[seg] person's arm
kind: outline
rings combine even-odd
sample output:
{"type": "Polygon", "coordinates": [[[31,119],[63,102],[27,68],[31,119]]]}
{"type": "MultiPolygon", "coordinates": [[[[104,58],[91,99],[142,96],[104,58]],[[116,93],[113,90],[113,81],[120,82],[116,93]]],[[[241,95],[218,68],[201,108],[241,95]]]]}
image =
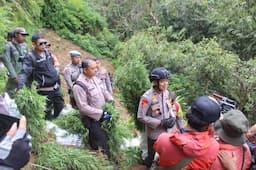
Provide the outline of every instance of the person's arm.
{"type": "Polygon", "coordinates": [[[111,84],[110,77],[107,71],[106,74],[106,80],[105,78],[107,90],[111,93],[109,94],[113,94],[112,85],[111,84]]]}
{"type": "MultiPolygon", "coordinates": [[[[103,94],[106,101],[109,102],[114,100],[112,95],[108,90],[102,89],[103,94]]],[[[100,81],[97,77],[95,80],[96,81],[99,83],[100,83],[100,81]]]]}
{"type": "Polygon", "coordinates": [[[150,116],[147,116],[147,112],[150,106],[150,104],[149,100],[145,97],[143,96],[140,101],[139,107],[138,109],[137,116],[138,120],[142,122],[148,126],[154,129],[155,129],[161,124],[161,120],[159,120],[150,116]]]}
{"type": "Polygon", "coordinates": [[[78,85],[74,85],[73,88],[73,92],[75,100],[81,114],[89,117],[97,121],[99,121],[103,113],[103,110],[101,109],[96,108],[92,107],[88,104],[86,91],[81,87],[78,85]]]}
{"type": "Polygon", "coordinates": [[[71,74],[70,69],[66,67],[64,70],[64,78],[66,82],[69,89],[72,89],[73,83],[71,78],[71,74]]]}
{"type": "Polygon", "coordinates": [[[33,61],[32,56],[31,56],[28,54],[27,54],[23,61],[21,73],[19,74],[18,83],[18,89],[22,89],[25,84],[27,83],[28,77],[30,77],[33,72],[33,61]]]}
{"type": "Polygon", "coordinates": [[[3,57],[2,60],[10,75],[10,77],[14,79],[17,78],[17,74],[11,62],[11,49],[10,45],[6,44],[4,50],[3,56],[1,57],[3,57]]]}

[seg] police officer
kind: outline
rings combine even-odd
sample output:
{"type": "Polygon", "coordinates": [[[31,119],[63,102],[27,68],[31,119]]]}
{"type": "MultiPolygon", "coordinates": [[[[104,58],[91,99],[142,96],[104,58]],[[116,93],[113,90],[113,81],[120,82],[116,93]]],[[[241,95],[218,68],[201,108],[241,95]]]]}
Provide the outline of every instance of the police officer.
{"type": "Polygon", "coordinates": [[[149,168],[150,168],[153,162],[155,153],[153,149],[153,145],[156,140],[161,133],[166,132],[168,128],[172,128],[175,123],[175,118],[171,116],[170,112],[173,110],[170,107],[169,93],[167,89],[168,85],[168,80],[170,75],[168,71],[163,67],[158,67],[153,69],[149,76],[149,78],[152,83],[153,87],[144,93],[141,97],[137,115],[138,120],[144,123],[146,127],[147,134],[148,140],[147,138],[148,148],[148,156],[145,160],[144,164],[149,168]]]}
{"type": "Polygon", "coordinates": [[[46,111],[46,119],[56,118],[60,113],[64,106],[64,101],[62,95],[60,91],[60,80],[56,70],[55,69],[53,64],[53,60],[49,52],[45,49],[47,43],[43,36],[39,34],[34,34],[32,37],[32,44],[34,48],[32,51],[27,54],[24,60],[21,73],[19,76],[18,88],[21,89],[28,80],[29,76],[39,84],[37,88],[40,95],[47,96],[47,102],[45,113],[46,111]],[[54,110],[53,118],[52,115],[52,106],[54,110]]]}
{"type": "Polygon", "coordinates": [[[9,73],[9,78],[6,85],[6,90],[9,95],[13,98],[15,94],[15,90],[17,89],[18,85],[18,74],[20,73],[22,66],[22,62],[24,58],[25,55],[27,54],[28,50],[27,44],[24,42],[27,35],[29,35],[24,28],[20,27],[17,27],[13,32],[13,38],[10,38],[8,42],[6,44],[4,48],[4,52],[2,60],[9,73]]]}
{"type": "Polygon", "coordinates": [[[102,68],[100,59],[98,58],[94,58],[94,61],[96,61],[98,70],[96,76],[97,77],[102,81],[105,89],[109,91],[110,94],[113,94],[112,86],[109,74],[107,70],[103,68],[102,68]]]}
{"type": "Polygon", "coordinates": [[[70,96],[70,103],[74,108],[74,101],[73,94],[71,90],[72,90],[72,88],[74,81],[76,81],[78,77],[82,72],[81,63],[81,53],[79,51],[73,50],[69,52],[71,59],[71,63],[69,63],[66,67],[65,65],[64,72],[64,78],[67,84],[68,88],[68,92],[70,96]]]}
{"type": "Polygon", "coordinates": [[[106,120],[109,120],[111,117],[110,113],[103,110],[102,107],[105,103],[109,101],[113,101],[113,97],[109,92],[105,90],[101,81],[95,76],[97,72],[97,65],[95,61],[91,59],[87,58],[82,61],[83,72],[78,78],[73,87],[73,91],[75,100],[79,110],[82,122],[85,128],[89,129],[89,143],[92,149],[101,151],[105,155],[109,156],[109,152],[106,135],[101,127],[101,123],[106,120]]]}

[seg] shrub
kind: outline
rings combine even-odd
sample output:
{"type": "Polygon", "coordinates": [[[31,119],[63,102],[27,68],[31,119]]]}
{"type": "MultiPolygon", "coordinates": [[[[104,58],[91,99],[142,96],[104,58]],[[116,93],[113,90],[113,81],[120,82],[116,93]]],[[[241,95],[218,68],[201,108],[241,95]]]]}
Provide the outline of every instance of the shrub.
{"type": "Polygon", "coordinates": [[[79,45],[83,48],[97,56],[102,56],[113,57],[112,51],[115,45],[118,41],[117,37],[110,32],[107,28],[107,24],[104,18],[91,8],[89,7],[87,2],[80,0],[68,0],[70,1],[59,0],[55,1],[51,0],[47,0],[42,10],[42,15],[41,19],[44,21],[46,28],[51,28],[57,31],[61,35],[65,38],[69,39],[79,45]]]}
{"type": "MultiPolygon", "coordinates": [[[[119,111],[111,104],[107,103],[102,107],[106,110],[111,113],[112,117],[110,121],[104,121],[102,127],[103,129],[106,133],[110,150],[111,161],[112,160],[119,164],[122,160],[123,158],[122,154],[122,150],[120,148],[124,141],[124,139],[130,137],[132,133],[132,128],[128,126],[127,122],[121,121],[120,119],[120,115],[119,111]]],[[[70,133],[75,134],[82,136],[84,145],[85,144],[87,144],[88,132],[88,130],[84,128],[81,122],[80,117],[80,116],[77,110],[65,115],[60,117],[54,121],[60,127],[66,130],[70,133]]]]}
{"type": "Polygon", "coordinates": [[[127,170],[131,169],[131,167],[139,163],[141,163],[141,148],[139,147],[129,147],[123,150],[124,154],[124,158],[122,162],[121,163],[121,167],[127,170]]]}
{"type": "Polygon", "coordinates": [[[88,129],[85,129],[80,119],[80,115],[78,111],[79,110],[75,110],[65,115],[63,115],[59,117],[55,120],[54,121],[59,127],[66,130],[70,133],[79,135],[82,139],[83,142],[86,146],[88,139],[88,129]]]}
{"type": "Polygon", "coordinates": [[[36,160],[36,163],[40,165],[45,167],[50,168],[57,170],[88,170],[95,170],[104,169],[109,170],[114,169],[106,160],[102,159],[101,159],[91,152],[86,151],[88,150],[83,150],[74,148],[70,148],[63,146],[58,145],[53,143],[48,143],[50,144],[44,144],[40,147],[40,151],[36,160]]]}
{"type": "Polygon", "coordinates": [[[102,127],[106,133],[108,140],[108,144],[110,149],[110,153],[111,157],[115,162],[120,163],[121,159],[122,151],[120,148],[123,143],[124,143],[124,139],[130,137],[131,135],[132,134],[130,129],[128,129],[126,122],[122,122],[120,119],[120,114],[118,110],[111,104],[109,103],[107,103],[103,106],[104,110],[105,110],[111,113],[112,117],[110,121],[104,121],[102,127]]]}
{"type": "Polygon", "coordinates": [[[213,27],[214,23],[208,16],[209,8],[211,7],[211,3],[209,1],[203,0],[196,1],[190,0],[185,0],[181,1],[177,0],[171,0],[167,1],[165,2],[167,3],[162,3],[162,5],[159,12],[160,16],[159,15],[161,25],[167,28],[171,26],[174,31],[175,32],[179,32],[183,29],[184,39],[186,39],[191,38],[193,42],[198,42],[202,40],[203,38],[207,37],[211,37],[215,34],[213,27]]]}
{"type": "MultiPolygon", "coordinates": [[[[114,74],[114,82],[115,84],[119,89],[123,97],[122,96],[123,101],[122,101],[127,108],[130,113],[131,113],[134,120],[137,120],[137,113],[138,105],[140,98],[146,90],[150,88],[150,84],[148,78],[148,72],[143,63],[139,58],[136,60],[128,60],[124,65],[124,63],[117,68],[114,74]]],[[[143,128],[142,127],[142,125],[137,121],[136,122],[137,127],[143,128]]]]}
{"type": "Polygon", "coordinates": [[[15,99],[16,102],[19,110],[21,114],[25,115],[27,119],[28,131],[28,132],[32,137],[32,145],[35,151],[37,152],[42,142],[46,140],[46,133],[44,129],[45,125],[45,115],[44,111],[46,103],[45,102],[45,97],[38,94],[36,89],[34,88],[30,89],[26,88],[23,88],[18,94],[15,99]]]}
{"type": "Polygon", "coordinates": [[[7,81],[7,77],[8,79],[7,74],[7,70],[5,69],[0,69],[0,92],[1,94],[5,92],[5,88],[7,81]]]}

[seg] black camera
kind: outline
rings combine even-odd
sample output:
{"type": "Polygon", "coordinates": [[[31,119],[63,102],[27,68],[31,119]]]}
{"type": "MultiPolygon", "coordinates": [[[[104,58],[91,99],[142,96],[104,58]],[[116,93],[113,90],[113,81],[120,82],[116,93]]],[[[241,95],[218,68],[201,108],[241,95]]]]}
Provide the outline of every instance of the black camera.
{"type": "Polygon", "coordinates": [[[19,62],[23,62],[25,57],[23,56],[19,56],[18,61],[19,62]]]}
{"type": "Polygon", "coordinates": [[[236,101],[235,101],[224,96],[220,95],[216,93],[213,93],[212,96],[213,97],[218,101],[221,107],[221,113],[223,114],[227,112],[232,109],[236,109],[236,105],[237,105],[236,101]]]}
{"type": "Polygon", "coordinates": [[[19,123],[19,118],[14,117],[12,116],[1,114],[0,115],[0,138],[2,138],[6,133],[11,128],[12,124],[16,122],[18,127],[19,123]]]}

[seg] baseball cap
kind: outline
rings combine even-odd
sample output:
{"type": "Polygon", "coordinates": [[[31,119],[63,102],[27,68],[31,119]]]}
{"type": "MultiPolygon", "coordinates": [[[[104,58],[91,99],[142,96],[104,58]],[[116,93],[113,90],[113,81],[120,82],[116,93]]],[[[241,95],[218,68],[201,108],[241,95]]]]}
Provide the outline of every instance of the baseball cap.
{"type": "Polygon", "coordinates": [[[24,35],[28,35],[30,34],[26,32],[25,28],[21,27],[16,27],[18,28],[15,28],[14,32],[20,34],[24,35]]]}
{"type": "Polygon", "coordinates": [[[194,122],[197,122],[202,125],[207,125],[214,122],[219,119],[220,115],[221,108],[217,101],[213,98],[208,96],[200,96],[193,101],[191,107],[186,116],[189,119],[193,119],[194,122]]]}
{"type": "Polygon", "coordinates": [[[81,55],[81,53],[80,52],[76,50],[73,50],[69,52],[71,58],[72,57],[80,57],[81,55]]]}

